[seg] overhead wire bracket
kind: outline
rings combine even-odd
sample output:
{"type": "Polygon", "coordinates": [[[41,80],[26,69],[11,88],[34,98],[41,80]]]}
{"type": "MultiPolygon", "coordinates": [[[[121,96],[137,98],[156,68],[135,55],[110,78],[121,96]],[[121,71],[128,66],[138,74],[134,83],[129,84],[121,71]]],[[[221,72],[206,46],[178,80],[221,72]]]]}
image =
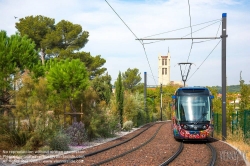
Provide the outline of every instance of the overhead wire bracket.
{"type": "Polygon", "coordinates": [[[184,62],[182,63],[178,63],[178,64],[180,67],[181,74],[183,83],[184,83],[184,88],[185,86],[185,84],[188,77],[189,71],[190,73],[191,66],[193,63],[188,62],[184,62]],[[181,65],[189,65],[189,67],[186,75],[183,74],[182,71],[181,65]]]}

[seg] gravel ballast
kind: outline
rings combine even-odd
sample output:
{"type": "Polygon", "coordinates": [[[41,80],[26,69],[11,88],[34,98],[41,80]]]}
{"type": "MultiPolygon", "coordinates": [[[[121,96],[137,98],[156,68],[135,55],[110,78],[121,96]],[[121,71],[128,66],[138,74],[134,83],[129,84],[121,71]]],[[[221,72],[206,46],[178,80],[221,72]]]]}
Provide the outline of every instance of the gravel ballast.
{"type": "MultiPolygon", "coordinates": [[[[160,122],[153,125],[135,138],[121,145],[116,147],[89,157],[81,158],[80,160],[76,160],[71,163],[63,164],[64,165],[91,165],[107,159],[124,153],[146,142],[150,139],[153,139],[143,146],[132,152],[112,161],[106,163],[102,165],[159,165],[165,161],[175,153],[179,147],[180,142],[176,141],[173,137],[171,126],[171,121],[165,122],[160,122]]],[[[185,141],[183,150],[177,158],[170,163],[170,165],[208,165],[211,159],[212,154],[208,146],[206,146],[205,142],[189,141],[190,142],[185,141]]],[[[245,166],[246,164],[241,154],[235,149],[226,143],[212,138],[209,142],[215,149],[217,153],[217,159],[214,165],[223,166],[232,165],[245,166]]],[[[83,156],[89,153],[111,146],[128,139],[137,134],[149,126],[145,126],[130,133],[114,140],[92,147],[78,151],[73,154],[67,154],[70,156],[65,155],[61,158],[58,156],[54,158],[47,159],[47,162],[41,161],[41,160],[34,163],[28,163],[24,165],[48,165],[48,161],[52,163],[58,159],[63,160],[77,156],[81,155],[83,156]]]]}

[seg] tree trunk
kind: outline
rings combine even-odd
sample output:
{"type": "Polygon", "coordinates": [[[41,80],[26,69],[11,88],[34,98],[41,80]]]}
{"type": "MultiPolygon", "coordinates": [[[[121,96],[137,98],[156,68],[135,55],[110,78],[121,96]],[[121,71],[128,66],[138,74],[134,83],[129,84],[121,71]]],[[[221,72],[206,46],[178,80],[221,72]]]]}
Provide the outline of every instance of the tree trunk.
{"type": "MultiPolygon", "coordinates": [[[[70,98],[70,104],[71,110],[74,112],[72,113],[76,113],[76,111],[72,103],[72,100],[70,98]]],[[[76,118],[76,114],[73,115],[74,119],[73,117],[73,122],[77,122],[76,118]]]]}
{"type": "Polygon", "coordinates": [[[41,57],[42,65],[44,65],[45,57],[45,55],[43,50],[42,47],[40,53],[41,57]]]}

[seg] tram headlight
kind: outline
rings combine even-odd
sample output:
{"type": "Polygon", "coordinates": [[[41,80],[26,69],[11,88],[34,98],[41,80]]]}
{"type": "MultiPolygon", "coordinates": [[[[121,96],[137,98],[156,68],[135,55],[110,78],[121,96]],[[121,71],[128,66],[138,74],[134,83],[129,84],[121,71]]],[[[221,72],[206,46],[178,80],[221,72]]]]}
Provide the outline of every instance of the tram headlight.
{"type": "Polygon", "coordinates": [[[208,127],[208,125],[203,125],[203,129],[207,129],[208,127]]]}
{"type": "Polygon", "coordinates": [[[184,124],[181,124],[181,128],[186,129],[188,129],[188,125],[184,124]]]}

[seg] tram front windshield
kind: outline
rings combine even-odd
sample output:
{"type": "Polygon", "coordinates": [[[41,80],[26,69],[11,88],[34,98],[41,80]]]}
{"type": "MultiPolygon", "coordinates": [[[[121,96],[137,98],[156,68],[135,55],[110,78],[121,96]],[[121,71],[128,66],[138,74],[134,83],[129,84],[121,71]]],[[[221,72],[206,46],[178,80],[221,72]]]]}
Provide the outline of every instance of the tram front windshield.
{"type": "Polygon", "coordinates": [[[193,122],[201,122],[210,121],[210,101],[209,96],[179,96],[177,102],[178,100],[177,114],[178,118],[180,121],[193,122]]]}

